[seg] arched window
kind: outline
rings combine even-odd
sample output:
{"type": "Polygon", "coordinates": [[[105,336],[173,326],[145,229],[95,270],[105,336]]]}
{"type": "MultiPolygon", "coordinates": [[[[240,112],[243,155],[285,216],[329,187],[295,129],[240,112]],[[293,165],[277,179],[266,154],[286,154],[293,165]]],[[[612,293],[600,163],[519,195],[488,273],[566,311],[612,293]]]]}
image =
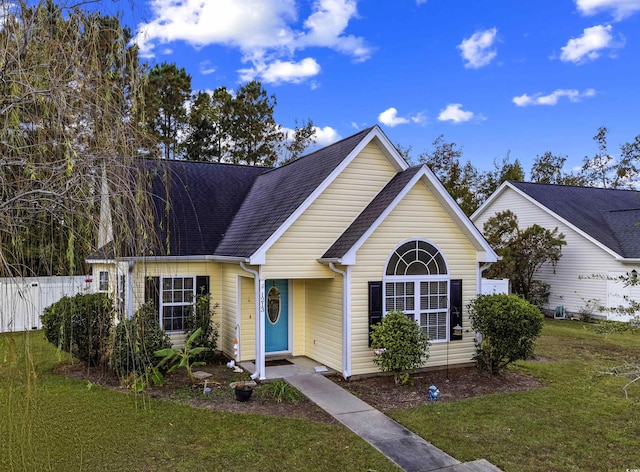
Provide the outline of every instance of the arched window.
{"type": "Polygon", "coordinates": [[[446,262],[441,252],[434,245],[422,240],[413,240],[402,244],[392,253],[387,264],[383,284],[384,313],[396,310],[403,311],[412,319],[419,323],[432,341],[447,341],[448,335],[449,274],[446,262]]]}

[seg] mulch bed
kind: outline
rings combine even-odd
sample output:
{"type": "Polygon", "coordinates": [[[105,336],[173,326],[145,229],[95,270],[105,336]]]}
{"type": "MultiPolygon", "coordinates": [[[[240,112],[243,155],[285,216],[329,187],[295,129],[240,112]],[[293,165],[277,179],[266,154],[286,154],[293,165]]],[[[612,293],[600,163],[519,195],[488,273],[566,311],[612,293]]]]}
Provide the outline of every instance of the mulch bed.
{"type": "MultiPolygon", "coordinates": [[[[475,368],[458,368],[412,374],[410,385],[396,387],[392,375],[376,376],[348,381],[336,375],[329,378],[380,411],[388,411],[415,407],[429,403],[428,390],[431,385],[436,385],[440,391],[440,401],[445,402],[489,394],[527,390],[539,387],[540,383],[533,378],[510,372],[497,376],[479,373],[475,368]]],[[[210,393],[203,393],[204,381],[198,381],[195,386],[190,385],[186,371],[182,369],[166,376],[164,384],[147,389],[144,394],[152,398],[185,403],[194,407],[238,413],[254,413],[301,419],[334,424],[336,420],[310,401],[305,399],[293,403],[279,402],[256,389],[248,402],[238,402],[229,384],[238,380],[248,380],[248,375],[235,373],[226,367],[226,359],[219,360],[196,369],[213,374],[207,381],[207,387],[212,389],[210,393]]],[[[121,385],[119,379],[108,369],[89,368],[81,363],[57,367],[56,373],[84,380],[123,392],[132,391],[121,385]]]]}

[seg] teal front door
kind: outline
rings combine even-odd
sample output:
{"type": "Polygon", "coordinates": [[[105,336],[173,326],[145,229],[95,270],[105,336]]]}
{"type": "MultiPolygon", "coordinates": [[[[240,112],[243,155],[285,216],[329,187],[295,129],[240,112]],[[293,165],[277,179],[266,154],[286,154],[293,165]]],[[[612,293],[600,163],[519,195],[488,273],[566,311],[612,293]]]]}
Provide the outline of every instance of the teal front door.
{"type": "Polygon", "coordinates": [[[266,316],[265,325],[265,353],[271,353],[285,351],[289,351],[289,333],[288,300],[288,280],[266,280],[265,285],[265,312],[266,316]]]}

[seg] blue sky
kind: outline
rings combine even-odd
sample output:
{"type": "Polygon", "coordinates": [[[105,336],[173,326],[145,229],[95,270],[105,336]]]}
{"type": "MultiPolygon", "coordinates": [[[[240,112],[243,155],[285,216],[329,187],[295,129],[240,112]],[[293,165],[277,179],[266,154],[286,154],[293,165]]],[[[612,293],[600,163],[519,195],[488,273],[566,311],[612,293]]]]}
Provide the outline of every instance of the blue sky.
{"type": "Polygon", "coordinates": [[[123,16],[134,32],[144,58],[148,63],[173,62],[191,74],[193,90],[211,90],[223,85],[231,89],[251,79],[260,79],[267,90],[277,96],[276,119],[285,126],[293,126],[295,120],[312,119],[318,129],[319,143],[326,144],[378,123],[393,142],[412,147],[414,156],[428,149],[439,134],[463,147],[463,159],[486,171],[509,153],[511,160],[518,158],[528,172],[534,157],[548,151],[568,157],[566,171],[598,151],[592,138],[600,126],[608,126],[610,150],[616,155],[620,145],[640,134],[640,0],[328,0],[306,1],[282,0],[138,0],[123,16]]]}

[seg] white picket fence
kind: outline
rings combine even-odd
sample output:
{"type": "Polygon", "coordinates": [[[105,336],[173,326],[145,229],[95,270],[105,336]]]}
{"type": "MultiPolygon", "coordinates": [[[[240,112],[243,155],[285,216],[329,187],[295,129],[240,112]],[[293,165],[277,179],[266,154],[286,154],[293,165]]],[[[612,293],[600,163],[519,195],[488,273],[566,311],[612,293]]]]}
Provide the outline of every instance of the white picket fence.
{"type": "Polygon", "coordinates": [[[64,296],[73,296],[79,293],[88,293],[92,290],[91,276],[75,276],[73,277],[40,277],[18,278],[0,278],[0,332],[9,332],[22,331],[42,328],[40,317],[46,308],[60,299],[64,296]]]}

